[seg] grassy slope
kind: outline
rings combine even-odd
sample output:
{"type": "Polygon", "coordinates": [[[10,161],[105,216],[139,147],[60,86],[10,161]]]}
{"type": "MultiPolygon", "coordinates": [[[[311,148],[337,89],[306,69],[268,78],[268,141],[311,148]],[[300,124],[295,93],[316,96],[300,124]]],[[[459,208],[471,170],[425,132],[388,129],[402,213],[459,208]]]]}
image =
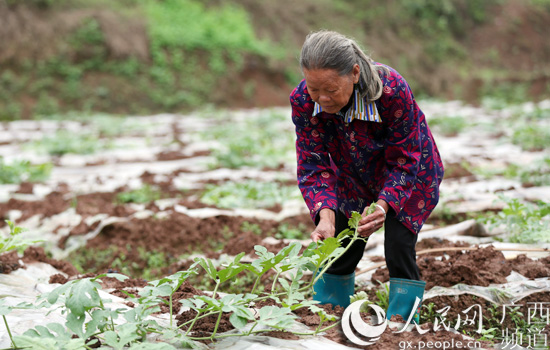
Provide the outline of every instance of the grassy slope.
{"type": "Polygon", "coordinates": [[[1,2],[0,17],[0,41],[7,43],[0,57],[0,119],[26,118],[75,110],[131,114],[186,111],[208,104],[226,107],[285,105],[289,91],[300,78],[296,63],[301,43],[308,32],[322,28],[340,31],[355,38],[378,60],[396,67],[410,82],[416,94],[442,98],[461,98],[476,102],[484,94],[521,100],[543,96],[549,92],[550,46],[544,35],[544,26],[550,17],[550,8],[547,0],[481,0],[409,1],[389,0],[385,2],[357,0],[343,1],[305,0],[297,4],[289,0],[271,1],[167,0],[163,1],[125,0],[121,2],[69,0],[32,0],[30,8],[14,1],[1,2]]]}

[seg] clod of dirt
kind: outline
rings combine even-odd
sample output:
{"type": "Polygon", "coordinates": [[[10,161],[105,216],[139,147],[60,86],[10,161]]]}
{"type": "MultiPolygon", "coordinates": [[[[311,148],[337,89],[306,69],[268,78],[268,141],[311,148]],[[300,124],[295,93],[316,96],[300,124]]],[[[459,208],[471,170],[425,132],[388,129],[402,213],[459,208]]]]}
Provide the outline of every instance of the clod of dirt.
{"type": "Polygon", "coordinates": [[[254,251],[254,246],[261,244],[262,238],[258,235],[248,231],[249,232],[244,232],[230,239],[225,246],[223,250],[224,253],[235,256],[242,252],[248,253],[254,251]]]}
{"type": "Polygon", "coordinates": [[[18,221],[22,222],[35,215],[41,215],[44,217],[50,217],[63,212],[70,207],[70,200],[65,199],[64,193],[58,191],[54,191],[47,195],[43,200],[35,201],[27,201],[10,198],[6,203],[0,203],[0,215],[3,217],[7,217],[6,215],[9,210],[18,210],[22,212],[22,214],[18,221]]]}
{"type": "Polygon", "coordinates": [[[78,270],[70,263],[67,261],[58,260],[50,258],[46,255],[44,249],[41,247],[28,247],[25,251],[22,259],[24,263],[37,262],[43,262],[51,265],[57,269],[65,273],[70,276],[78,275],[78,270]]]}
{"type": "Polygon", "coordinates": [[[101,283],[102,287],[107,289],[114,288],[119,289],[137,287],[145,287],[148,282],[142,279],[137,279],[129,278],[122,281],[112,277],[101,277],[101,283]]]}
{"type": "Polygon", "coordinates": [[[59,284],[64,284],[68,282],[68,278],[66,277],[62,274],[55,274],[51,276],[50,275],[49,283],[52,284],[58,283],[59,284]]]}
{"type": "Polygon", "coordinates": [[[33,193],[34,185],[33,183],[27,182],[23,182],[19,184],[19,187],[16,193],[25,194],[31,194],[33,193]]]}
{"type": "Polygon", "coordinates": [[[541,278],[550,276],[550,256],[536,260],[528,258],[525,254],[521,254],[514,259],[509,261],[512,266],[513,270],[530,279],[541,278]]]}
{"type": "MultiPolygon", "coordinates": [[[[212,315],[197,320],[193,327],[193,336],[201,337],[206,336],[210,336],[214,330],[219,315],[212,315]]],[[[234,328],[229,320],[230,313],[223,313],[217,330],[218,333],[222,333],[234,329],[234,328]]],[[[177,325],[180,326],[189,321],[193,320],[196,316],[197,312],[193,310],[189,310],[184,312],[176,317],[177,325]]],[[[182,330],[187,330],[188,326],[182,326],[182,330]]]]}
{"type": "Polygon", "coordinates": [[[115,201],[117,193],[91,193],[77,196],[76,201],[76,212],[84,217],[93,216],[102,213],[108,214],[109,216],[120,217],[126,217],[136,212],[127,206],[117,205],[115,201]]]}
{"type": "Polygon", "coordinates": [[[19,257],[16,251],[10,251],[10,252],[0,255],[0,273],[4,274],[8,274],[22,267],[19,263],[19,257]]]}
{"type": "Polygon", "coordinates": [[[429,289],[436,285],[445,287],[449,287],[459,283],[471,285],[487,286],[493,283],[506,283],[506,277],[512,272],[512,266],[506,260],[502,252],[496,250],[490,246],[479,250],[449,252],[449,257],[439,261],[432,257],[423,257],[419,259],[418,264],[421,271],[422,277],[427,283],[426,289],[429,289]]]}
{"type": "MultiPolygon", "coordinates": [[[[440,260],[430,256],[418,256],[417,261],[421,274],[421,279],[427,282],[426,289],[430,289],[435,286],[449,287],[459,283],[471,285],[487,286],[494,283],[495,284],[506,283],[506,277],[511,273],[513,266],[510,262],[506,260],[502,252],[496,250],[491,246],[481,249],[466,251],[454,251],[448,252],[448,257],[444,257],[440,260]]],[[[381,268],[376,270],[372,277],[373,282],[379,281],[384,282],[389,281],[389,274],[386,268],[381,268]]]]}
{"type": "Polygon", "coordinates": [[[86,224],[84,220],[83,220],[69,232],[69,236],[80,235],[84,235],[89,233],[93,231],[99,226],[100,222],[101,221],[97,221],[90,225],[86,224]]]}
{"type": "MultiPolygon", "coordinates": [[[[425,238],[421,240],[416,244],[416,252],[423,250],[438,248],[459,247],[467,247],[471,245],[466,242],[458,241],[460,242],[453,242],[446,239],[436,238],[425,238]]],[[[435,253],[433,254],[441,255],[441,253],[435,253]]]]}

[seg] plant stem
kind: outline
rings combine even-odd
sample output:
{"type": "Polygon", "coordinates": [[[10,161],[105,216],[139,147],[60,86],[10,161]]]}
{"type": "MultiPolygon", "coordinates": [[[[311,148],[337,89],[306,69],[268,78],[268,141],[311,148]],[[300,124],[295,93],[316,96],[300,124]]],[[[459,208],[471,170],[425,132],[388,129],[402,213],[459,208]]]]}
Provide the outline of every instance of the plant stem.
{"type": "Polygon", "coordinates": [[[211,336],[211,338],[212,340],[215,336],[217,332],[217,330],[219,326],[221,319],[223,313],[221,309],[219,312],[218,318],[216,322],[215,327],[211,336]]]}
{"type": "Polygon", "coordinates": [[[219,278],[216,282],[216,285],[213,292],[212,297],[213,298],[215,299],[219,285],[220,285],[220,281],[219,278]]]}
{"type": "MultiPolygon", "coordinates": [[[[204,316],[199,316],[202,311],[198,311],[196,316],[192,321],[191,325],[189,326],[185,335],[186,336],[188,335],[194,326],[194,325],[198,319],[203,317],[204,316]]],[[[179,327],[177,328],[179,328],[184,325],[184,324],[179,327]]]]}
{"type": "Polygon", "coordinates": [[[174,294],[170,294],[169,299],[169,315],[170,319],[169,323],[171,329],[172,328],[173,322],[173,313],[172,296],[174,294]]]}
{"type": "Polygon", "coordinates": [[[272,285],[271,289],[271,293],[273,293],[275,288],[276,283],[281,272],[279,271],[275,277],[273,282],[272,285]]]}
{"type": "Polygon", "coordinates": [[[256,327],[258,323],[256,321],[255,324],[252,326],[247,335],[250,335],[255,327],[256,327]]]}
{"type": "Polygon", "coordinates": [[[323,317],[320,317],[320,321],[318,327],[315,329],[314,334],[315,334],[319,333],[324,320],[323,321],[323,317]]]}
{"type": "Polygon", "coordinates": [[[255,282],[251,291],[251,294],[254,294],[256,288],[260,280],[262,275],[259,275],[255,281],[255,282]]]}
{"type": "MultiPolygon", "coordinates": [[[[269,332],[269,330],[263,329],[262,330],[250,331],[245,334],[240,333],[224,334],[217,335],[213,337],[212,336],[208,337],[189,337],[189,339],[194,341],[203,340],[212,340],[213,338],[218,339],[232,337],[242,336],[244,335],[248,336],[254,334],[269,332]]],[[[288,332],[296,335],[313,336],[319,333],[324,332],[340,324],[340,321],[333,324],[322,329],[316,332],[307,333],[297,332],[288,332]]]]}
{"type": "Polygon", "coordinates": [[[2,315],[5,325],[6,328],[11,342],[14,349],[18,349],[18,348],[15,343],[12,335],[5,315],[2,315]]]}
{"type": "Polygon", "coordinates": [[[324,328],[325,329],[316,330],[315,332],[311,333],[294,332],[290,332],[293,334],[298,335],[316,335],[319,333],[321,333],[326,331],[340,324],[340,321],[338,321],[333,324],[324,328]]]}
{"type": "Polygon", "coordinates": [[[193,320],[190,320],[184,323],[183,323],[177,327],[178,329],[183,327],[190,323],[195,323],[195,319],[196,320],[218,313],[216,312],[211,311],[211,312],[205,314],[201,316],[197,316],[201,313],[199,312],[197,315],[193,320]]]}

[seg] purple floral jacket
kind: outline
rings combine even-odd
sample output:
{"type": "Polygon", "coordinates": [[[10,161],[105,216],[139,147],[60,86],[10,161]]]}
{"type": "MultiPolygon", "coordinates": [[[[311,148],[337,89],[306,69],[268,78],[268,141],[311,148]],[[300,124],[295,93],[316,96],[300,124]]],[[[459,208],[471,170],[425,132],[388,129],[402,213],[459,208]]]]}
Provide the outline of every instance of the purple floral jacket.
{"type": "Polygon", "coordinates": [[[439,200],[439,186],[444,174],[443,165],[436,145],[423,113],[418,106],[407,82],[397,71],[389,67],[390,73],[380,74],[384,86],[382,96],[374,102],[378,117],[374,121],[353,119],[349,123],[340,115],[321,112],[314,114],[314,107],[319,107],[311,99],[304,79],[291,93],[292,119],[295,125],[298,168],[298,184],[313,220],[317,223],[319,211],[324,208],[339,210],[349,217],[352,211],[362,212],[371,203],[379,199],[385,200],[397,214],[397,219],[413,232],[418,233],[439,200]]]}

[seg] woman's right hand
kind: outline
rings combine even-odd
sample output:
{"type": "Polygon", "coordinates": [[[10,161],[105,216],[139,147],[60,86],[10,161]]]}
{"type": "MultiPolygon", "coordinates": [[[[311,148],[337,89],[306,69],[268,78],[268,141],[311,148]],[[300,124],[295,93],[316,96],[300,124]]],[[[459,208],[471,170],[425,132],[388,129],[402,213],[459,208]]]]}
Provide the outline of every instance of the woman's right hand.
{"type": "Polygon", "coordinates": [[[322,209],[319,214],[320,218],[319,222],[316,228],[310,235],[311,239],[315,242],[319,240],[323,240],[330,237],[334,237],[335,231],[335,214],[333,210],[329,209],[322,209]]]}

